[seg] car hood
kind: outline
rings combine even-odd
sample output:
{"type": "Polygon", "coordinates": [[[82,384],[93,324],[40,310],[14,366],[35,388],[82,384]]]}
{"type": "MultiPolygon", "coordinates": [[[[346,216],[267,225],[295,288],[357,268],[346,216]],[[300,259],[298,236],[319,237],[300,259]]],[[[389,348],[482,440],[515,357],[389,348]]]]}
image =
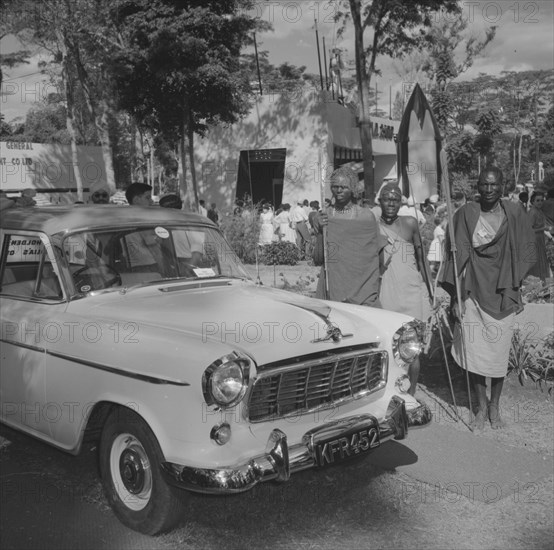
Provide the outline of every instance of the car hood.
{"type": "Polygon", "coordinates": [[[143,331],[149,326],[175,331],[204,345],[220,349],[222,344],[231,349],[248,353],[259,365],[291,357],[296,357],[332,348],[372,343],[380,346],[409,317],[378,309],[317,300],[290,292],[273,289],[237,280],[221,280],[198,283],[174,283],[133,288],[126,292],[98,294],[73,303],[91,317],[138,323],[143,331]],[[336,341],[327,337],[329,325],[338,327],[340,337],[336,341]]]}

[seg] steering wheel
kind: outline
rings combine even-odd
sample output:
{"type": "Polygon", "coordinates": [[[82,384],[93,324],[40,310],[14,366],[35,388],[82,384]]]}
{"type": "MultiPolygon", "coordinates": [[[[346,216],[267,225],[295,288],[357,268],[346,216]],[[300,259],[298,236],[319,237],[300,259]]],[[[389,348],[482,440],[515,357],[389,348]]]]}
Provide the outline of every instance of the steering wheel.
{"type": "Polygon", "coordinates": [[[121,276],[115,269],[108,265],[96,266],[87,265],[79,269],[73,273],[74,284],[80,292],[89,292],[93,290],[99,290],[108,288],[116,284],[121,285],[122,283],[121,276]]]}

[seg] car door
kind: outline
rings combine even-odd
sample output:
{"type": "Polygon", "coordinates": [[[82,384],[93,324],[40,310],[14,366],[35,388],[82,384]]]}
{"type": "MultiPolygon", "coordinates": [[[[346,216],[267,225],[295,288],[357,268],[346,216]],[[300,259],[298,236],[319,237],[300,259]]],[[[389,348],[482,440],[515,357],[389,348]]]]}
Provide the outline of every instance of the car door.
{"type": "Polygon", "coordinates": [[[49,424],[54,413],[45,396],[45,380],[46,352],[50,342],[59,337],[63,326],[56,320],[67,307],[52,249],[46,235],[40,232],[3,230],[0,235],[2,242],[0,302],[0,311],[2,331],[0,341],[0,414],[3,422],[43,438],[49,438],[49,424]]]}

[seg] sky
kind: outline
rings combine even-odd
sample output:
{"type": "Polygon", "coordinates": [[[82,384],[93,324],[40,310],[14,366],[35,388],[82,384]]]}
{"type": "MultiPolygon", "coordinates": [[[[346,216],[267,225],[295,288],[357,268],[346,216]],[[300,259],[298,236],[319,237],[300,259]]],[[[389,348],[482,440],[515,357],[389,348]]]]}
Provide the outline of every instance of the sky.
{"type": "MultiPolygon", "coordinates": [[[[461,0],[462,17],[469,21],[468,32],[482,36],[485,28],[493,25],[497,26],[496,37],[474,64],[460,79],[466,80],[474,78],[481,72],[496,75],[505,70],[517,71],[554,68],[554,2],[550,0],[519,1],[515,0],[461,0]]],[[[274,31],[257,34],[258,50],[268,50],[270,62],[276,65],[286,62],[299,66],[305,65],[310,73],[319,74],[314,18],[318,19],[318,29],[321,49],[324,37],[329,62],[329,50],[334,47],[342,48],[344,62],[354,60],[353,30],[348,27],[342,39],[337,37],[338,26],[334,21],[336,6],[332,0],[256,0],[254,7],[249,13],[272,24],[274,31]]],[[[0,108],[7,121],[24,116],[33,103],[53,91],[38,72],[38,62],[46,57],[38,52],[29,63],[7,70],[0,98],[0,108]]],[[[393,95],[403,87],[402,80],[395,69],[395,61],[382,57],[376,62],[383,75],[376,80],[379,90],[391,89],[393,95]]],[[[3,54],[18,48],[17,42],[9,37],[0,42],[3,54]]],[[[381,96],[379,107],[388,112],[388,93],[381,96]]]]}

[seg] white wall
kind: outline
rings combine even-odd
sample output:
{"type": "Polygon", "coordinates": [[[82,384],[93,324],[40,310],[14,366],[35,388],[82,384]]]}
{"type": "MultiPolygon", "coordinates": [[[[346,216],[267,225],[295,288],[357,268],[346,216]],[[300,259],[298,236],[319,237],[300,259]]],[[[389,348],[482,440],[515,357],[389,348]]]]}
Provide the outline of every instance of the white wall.
{"type": "MultiPolygon", "coordinates": [[[[320,200],[321,196],[318,162],[319,157],[327,169],[323,171],[328,177],[332,171],[333,155],[333,144],[354,149],[360,148],[359,130],[356,124],[355,114],[349,109],[329,100],[323,95],[311,90],[303,92],[296,90],[290,94],[273,94],[257,97],[250,113],[241,121],[233,125],[211,128],[204,139],[197,138],[195,142],[195,154],[196,170],[200,196],[208,203],[214,202],[223,208],[230,208],[235,198],[240,150],[286,148],[285,176],[282,201],[293,204],[298,200],[320,200]]],[[[376,177],[380,182],[396,163],[396,148],[393,140],[374,139],[373,143],[376,159],[376,177]]],[[[375,119],[375,123],[393,126],[396,132],[399,122],[382,119],[375,119]]],[[[327,184],[325,196],[331,196],[327,184]]]]}

